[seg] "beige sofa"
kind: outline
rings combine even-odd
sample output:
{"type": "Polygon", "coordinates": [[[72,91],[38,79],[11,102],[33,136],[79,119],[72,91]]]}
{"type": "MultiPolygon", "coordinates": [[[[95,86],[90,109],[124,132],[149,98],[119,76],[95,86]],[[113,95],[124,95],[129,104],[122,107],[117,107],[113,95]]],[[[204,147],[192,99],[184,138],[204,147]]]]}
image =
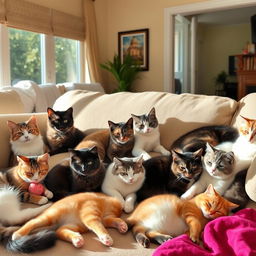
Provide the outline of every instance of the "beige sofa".
{"type": "MultiPolygon", "coordinates": [[[[71,106],[74,108],[74,113],[75,125],[83,131],[91,132],[92,130],[104,128],[108,127],[108,120],[115,122],[126,121],[131,115],[131,113],[139,115],[148,112],[154,105],[160,125],[161,143],[168,149],[172,142],[181,135],[188,131],[201,126],[217,124],[233,125],[236,126],[241,122],[240,114],[247,117],[256,119],[256,94],[249,94],[239,102],[225,97],[184,94],[178,95],[161,92],[124,93],[108,94],[77,90],[73,90],[66,93],[57,99],[53,107],[56,110],[64,110],[71,106]]],[[[58,241],[55,247],[46,251],[39,252],[34,254],[38,256],[43,255],[68,255],[77,256],[124,255],[138,255],[142,256],[151,255],[156,246],[152,244],[150,249],[145,249],[138,246],[134,240],[130,231],[126,235],[121,235],[115,230],[109,230],[114,240],[114,245],[110,248],[103,246],[92,233],[85,234],[85,246],[81,249],[74,249],[71,244],[62,241],[58,241]]],[[[6,124],[7,119],[18,122],[27,120],[31,114],[7,114],[5,115],[0,115],[0,168],[7,167],[10,153],[9,134],[6,124]]],[[[255,168],[256,162],[253,162],[248,171],[246,188],[249,196],[256,201],[256,185],[255,168]]],[[[38,122],[43,135],[45,135],[46,123],[47,118],[46,113],[37,113],[38,122]]],[[[50,162],[51,167],[52,166],[69,154],[65,153],[51,157],[50,162]]],[[[0,256],[11,255],[0,247],[0,256]]],[[[254,203],[252,200],[249,206],[254,207],[254,203]]]]}

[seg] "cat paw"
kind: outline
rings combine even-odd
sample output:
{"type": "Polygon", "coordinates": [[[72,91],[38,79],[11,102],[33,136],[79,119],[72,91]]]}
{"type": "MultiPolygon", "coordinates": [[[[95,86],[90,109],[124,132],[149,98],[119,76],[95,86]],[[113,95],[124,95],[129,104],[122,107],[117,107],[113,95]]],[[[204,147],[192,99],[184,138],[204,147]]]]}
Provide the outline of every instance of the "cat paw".
{"type": "Polygon", "coordinates": [[[144,234],[140,233],[139,232],[136,236],[136,240],[139,244],[145,248],[148,248],[150,245],[150,241],[144,234]]]}
{"type": "Polygon", "coordinates": [[[167,150],[163,150],[162,149],[161,154],[165,156],[170,156],[171,153],[167,150]]]}
{"type": "Polygon", "coordinates": [[[84,240],[82,236],[79,236],[72,238],[72,240],[71,240],[73,245],[77,248],[81,248],[84,244],[84,240]]]}
{"type": "Polygon", "coordinates": [[[52,199],[53,197],[53,193],[51,191],[47,190],[46,189],[44,194],[48,199],[52,199]]]}
{"type": "Polygon", "coordinates": [[[129,202],[125,202],[124,209],[125,212],[128,213],[132,212],[134,210],[134,206],[133,203],[129,202]]]}
{"type": "Polygon", "coordinates": [[[188,194],[184,193],[183,196],[182,194],[180,198],[186,200],[188,200],[192,198],[192,196],[188,194]]]}
{"type": "Polygon", "coordinates": [[[43,196],[42,197],[37,203],[37,204],[42,205],[46,204],[47,202],[48,204],[48,198],[43,196]]]}
{"type": "Polygon", "coordinates": [[[126,223],[125,222],[121,222],[117,224],[119,225],[117,227],[119,232],[122,233],[126,233],[128,231],[128,227],[126,223]]]}
{"type": "Polygon", "coordinates": [[[22,237],[18,232],[14,232],[12,235],[12,240],[17,240],[22,237]]]}
{"type": "Polygon", "coordinates": [[[113,240],[111,236],[106,234],[103,235],[99,237],[99,238],[102,243],[107,246],[112,246],[113,244],[113,240]]]}
{"type": "Polygon", "coordinates": [[[173,239],[173,237],[169,235],[162,235],[160,236],[161,235],[157,236],[153,239],[158,243],[161,244],[171,239],[173,239]]]}
{"type": "Polygon", "coordinates": [[[199,244],[200,242],[200,240],[198,236],[194,235],[190,235],[190,238],[194,243],[199,244]]]}
{"type": "Polygon", "coordinates": [[[145,153],[141,154],[143,157],[144,162],[145,161],[151,158],[151,157],[148,153],[145,153]]]}

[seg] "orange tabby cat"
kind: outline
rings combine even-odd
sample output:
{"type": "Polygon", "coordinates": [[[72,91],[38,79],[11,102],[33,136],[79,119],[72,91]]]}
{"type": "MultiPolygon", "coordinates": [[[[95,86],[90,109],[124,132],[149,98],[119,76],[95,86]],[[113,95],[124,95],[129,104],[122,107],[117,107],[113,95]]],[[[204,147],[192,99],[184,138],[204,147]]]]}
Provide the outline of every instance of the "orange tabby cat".
{"type": "Polygon", "coordinates": [[[45,178],[49,171],[48,160],[49,156],[47,152],[45,154],[38,156],[26,157],[28,156],[17,156],[18,165],[9,169],[4,172],[0,172],[0,184],[10,185],[16,188],[20,191],[20,199],[24,202],[28,202],[41,205],[47,203],[49,199],[53,197],[52,192],[45,188],[43,194],[44,195],[40,195],[34,194],[29,192],[30,183],[39,183],[45,178]]]}
{"type": "Polygon", "coordinates": [[[97,148],[100,159],[100,160],[104,161],[106,153],[106,150],[108,146],[110,136],[109,131],[109,129],[105,129],[103,130],[94,132],[86,136],[75,148],[76,149],[88,148],[92,148],[96,146],[97,148]]]}
{"type": "Polygon", "coordinates": [[[125,233],[128,228],[125,222],[120,217],[122,210],[121,204],[117,199],[105,195],[101,193],[94,193],[86,192],[72,195],[64,198],[56,202],[52,205],[39,216],[29,221],[22,227],[13,234],[12,239],[15,240],[27,235],[37,228],[49,226],[58,225],[56,232],[57,237],[62,240],[70,242],[77,248],[82,247],[84,243],[84,240],[81,234],[89,230],[93,231],[104,245],[110,246],[114,243],[112,239],[105,227],[117,228],[120,233],[125,233]]]}
{"type": "Polygon", "coordinates": [[[205,192],[198,195],[192,199],[188,200],[183,200],[174,195],[168,194],[158,195],[147,199],[141,202],[127,220],[128,225],[133,227],[132,231],[137,242],[144,247],[150,247],[150,240],[151,240],[160,244],[171,238],[182,234],[186,232],[194,243],[199,243],[202,230],[208,221],[224,215],[228,215],[230,210],[237,207],[238,205],[232,203],[223,198],[216,192],[211,184],[210,184],[205,192]]]}

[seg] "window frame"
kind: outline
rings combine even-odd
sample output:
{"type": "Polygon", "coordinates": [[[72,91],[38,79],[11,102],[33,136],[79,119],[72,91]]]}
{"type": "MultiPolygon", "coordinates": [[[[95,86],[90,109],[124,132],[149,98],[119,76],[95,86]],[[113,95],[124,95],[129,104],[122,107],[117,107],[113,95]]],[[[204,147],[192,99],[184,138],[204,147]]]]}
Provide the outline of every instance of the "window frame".
{"type": "MultiPolygon", "coordinates": [[[[41,53],[41,84],[45,84],[49,83],[56,84],[55,65],[55,51],[54,36],[50,35],[42,34],[40,32],[41,41],[40,39],[41,53]]],[[[0,23],[0,86],[6,86],[11,85],[11,77],[10,56],[10,48],[8,32],[8,27],[0,23]]],[[[85,73],[85,62],[84,58],[85,54],[84,43],[83,41],[77,41],[77,57],[76,62],[78,66],[77,80],[72,82],[84,83],[87,75],[85,73]]]]}

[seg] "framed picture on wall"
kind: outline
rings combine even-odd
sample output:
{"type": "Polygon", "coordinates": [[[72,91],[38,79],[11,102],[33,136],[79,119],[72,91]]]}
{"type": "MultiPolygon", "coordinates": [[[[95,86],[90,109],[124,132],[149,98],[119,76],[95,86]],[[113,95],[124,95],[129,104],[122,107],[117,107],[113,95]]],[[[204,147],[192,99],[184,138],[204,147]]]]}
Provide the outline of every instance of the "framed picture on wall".
{"type": "Polygon", "coordinates": [[[123,62],[123,60],[126,55],[130,55],[138,64],[141,70],[141,71],[145,71],[149,70],[149,29],[140,29],[138,30],[132,30],[128,31],[118,32],[118,53],[120,57],[122,62],[123,62]]]}

